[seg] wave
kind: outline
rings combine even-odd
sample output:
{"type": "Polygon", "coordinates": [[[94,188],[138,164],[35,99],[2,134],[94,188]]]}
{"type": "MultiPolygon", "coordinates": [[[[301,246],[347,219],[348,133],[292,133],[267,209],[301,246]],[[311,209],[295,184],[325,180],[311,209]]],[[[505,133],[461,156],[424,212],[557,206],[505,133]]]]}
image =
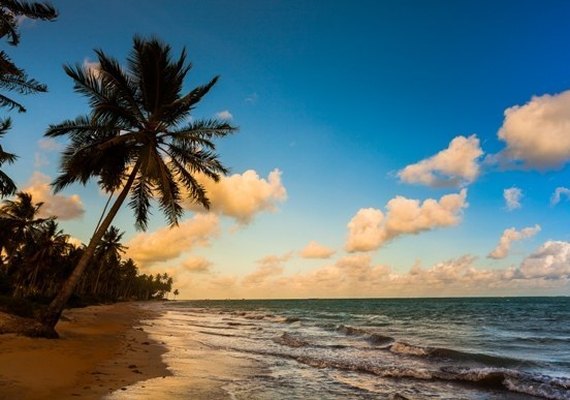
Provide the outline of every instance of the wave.
{"type": "Polygon", "coordinates": [[[304,340],[294,336],[286,332],[279,337],[274,339],[274,342],[290,347],[296,348],[301,347],[307,346],[309,344],[308,342],[304,340]]]}
{"type": "Polygon", "coordinates": [[[387,378],[405,378],[423,380],[453,381],[460,383],[469,384],[488,389],[498,389],[545,398],[551,400],[570,400],[570,379],[562,378],[556,378],[541,374],[535,374],[502,368],[455,368],[451,367],[432,370],[425,368],[403,367],[391,365],[387,366],[380,366],[368,363],[350,362],[345,360],[321,359],[302,356],[294,358],[299,362],[318,368],[334,368],[367,373],[387,378]]]}
{"type": "Polygon", "coordinates": [[[415,345],[397,340],[389,336],[371,332],[365,329],[343,325],[339,325],[335,330],[348,336],[357,336],[361,337],[370,344],[380,348],[380,350],[387,350],[395,354],[427,358],[444,361],[449,360],[462,362],[473,363],[483,366],[495,367],[534,366],[533,362],[501,356],[467,352],[446,348],[415,345]]]}

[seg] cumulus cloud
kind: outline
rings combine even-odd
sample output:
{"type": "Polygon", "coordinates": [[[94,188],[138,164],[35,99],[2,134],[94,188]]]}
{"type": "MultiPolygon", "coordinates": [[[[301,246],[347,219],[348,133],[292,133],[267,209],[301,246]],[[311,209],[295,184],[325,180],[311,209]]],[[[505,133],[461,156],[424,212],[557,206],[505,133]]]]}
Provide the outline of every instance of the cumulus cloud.
{"type": "Polygon", "coordinates": [[[481,149],[479,140],[475,134],[468,137],[462,136],[455,137],[450,143],[448,147],[431,157],[414,164],[409,165],[398,172],[398,176],[402,182],[417,184],[421,184],[433,187],[452,186],[459,186],[471,183],[478,177],[480,171],[479,162],[479,158],[484,154],[481,149]]]}
{"type": "Polygon", "coordinates": [[[301,257],[305,258],[316,259],[326,259],[331,257],[335,252],[334,250],[318,243],[315,241],[310,241],[303,249],[300,253],[301,257]]]}
{"type": "Polygon", "coordinates": [[[523,260],[520,269],[522,276],[526,278],[542,278],[550,280],[570,279],[570,243],[561,241],[547,241],[535,252],[523,260]]]}
{"type": "Polygon", "coordinates": [[[185,259],[180,265],[183,271],[193,273],[200,273],[209,272],[212,265],[210,261],[202,257],[191,256],[185,259]]]}
{"type": "Polygon", "coordinates": [[[359,210],[347,225],[349,231],[345,249],[350,252],[369,251],[377,249],[390,240],[404,234],[415,234],[440,227],[454,226],[460,222],[463,209],[469,205],[466,201],[467,189],[462,189],[459,193],[442,196],[439,200],[431,199],[426,199],[422,203],[418,200],[398,196],[387,203],[386,214],[377,209],[369,208],[359,210]]]}
{"type": "Polygon", "coordinates": [[[41,173],[36,171],[22,190],[32,195],[33,202],[43,202],[44,204],[40,209],[39,216],[43,218],[55,216],[61,220],[68,220],[82,217],[85,211],[80,196],[75,194],[70,196],[66,196],[61,194],[53,194],[50,185],[50,177],[41,173]]]}
{"type": "Polygon", "coordinates": [[[569,189],[565,187],[557,187],[554,192],[551,198],[550,202],[553,206],[557,204],[561,201],[563,195],[564,196],[565,196],[567,200],[570,199],[570,189],[569,189]]]}
{"type": "Polygon", "coordinates": [[[216,237],[219,233],[219,218],[213,214],[198,214],[193,217],[182,222],[178,226],[161,228],[154,232],[142,232],[133,237],[126,245],[128,247],[127,256],[133,258],[137,263],[148,265],[157,262],[165,261],[176,258],[196,246],[207,246],[212,238],[216,237]]]}
{"type": "Polygon", "coordinates": [[[523,193],[521,189],[516,187],[513,187],[503,190],[503,196],[505,200],[507,210],[511,211],[522,207],[521,202],[520,202],[523,196],[523,193]]]}
{"type": "Polygon", "coordinates": [[[226,110],[216,113],[216,117],[222,120],[231,120],[233,119],[233,115],[227,110],[226,110]]]}
{"type": "Polygon", "coordinates": [[[528,227],[518,231],[514,228],[505,229],[497,245],[493,251],[488,255],[488,258],[498,259],[502,259],[508,256],[511,246],[512,242],[521,240],[532,237],[538,233],[542,229],[538,224],[533,227],[528,227]]]}
{"type": "Polygon", "coordinates": [[[524,167],[544,170],[559,167],[566,163],[570,160],[570,107],[570,91],[565,91],[559,94],[551,95],[535,96],[527,103],[521,106],[517,105],[509,108],[504,112],[504,121],[498,132],[499,139],[505,142],[506,147],[499,155],[501,159],[517,163],[521,163],[524,167]]]}
{"type": "MultiPolygon", "coordinates": [[[[287,197],[287,192],[281,181],[281,171],[276,169],[269,173],[267,179],[262,178],[253,170],[248,170],[241,174],[235,174],[222,178],[217,182],[200,175],[196,179],[203,185],[211,202],[210,211],[219,214],[234,218],[241,224],[248,224],[256,214],[263,211],[276,211],[278,203],[285,201],[287,197]]],[[[181,203],[186,209],[202,212],[206,210],[198,204],[186,200],[181,203]]]]}

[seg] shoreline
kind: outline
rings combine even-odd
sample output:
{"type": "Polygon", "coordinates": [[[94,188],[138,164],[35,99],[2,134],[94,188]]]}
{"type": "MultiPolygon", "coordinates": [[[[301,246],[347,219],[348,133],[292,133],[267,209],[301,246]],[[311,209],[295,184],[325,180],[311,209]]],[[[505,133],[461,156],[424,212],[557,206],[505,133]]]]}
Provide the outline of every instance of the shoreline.
{"type": "Polygon", "coordinates": [[[61,337],[60,339],[47,339],[29,338],[12,334],[0,335],[0,400],[17,399],[25,400],[40,399],[69,399],[73,398],[90,399],[101,399],[113,392],[138,382],[153,378],[172,375],[160,356],[167,351],[166,347],[152,339],[140,326],[140,321],[158,316],[158,312],[138,303],[128,302],[66,310],[56,328],[61,337]]]}

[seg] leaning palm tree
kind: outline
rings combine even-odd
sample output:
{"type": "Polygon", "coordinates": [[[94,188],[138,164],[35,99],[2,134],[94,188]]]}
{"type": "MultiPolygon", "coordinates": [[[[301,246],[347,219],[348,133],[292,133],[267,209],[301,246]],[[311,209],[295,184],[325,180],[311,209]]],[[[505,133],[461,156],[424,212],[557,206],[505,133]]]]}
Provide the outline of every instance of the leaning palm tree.
{"type": "Polygon", "coordinates": [[[101,189],[117,195],[107,214],[102,219],[76,267],[41,319],[44,330],[39,335],[56,337],[55,326],[65,305],[100,241],[126,198],[130,196],[129,206],[134,210],[137,228],[145,230],[147,224],[151,198],[157,200],[170,225],[176,225],[183,212],[180,204],[184,191],[189,198],[208,208],[209,202],[204,188],[196,179],[196,174],[202,174],[216,181],[227,172],[215,152],[214,138],[226,136],[237,129],[226,122],[215,120],[194,120],[190,118],[191,111],[217,81],[217,77],[183,95],[183,83],[191,67],[186,61],[186,50],[176,59],[171,58],[171,48],[159,40],[135,37],[132,49],[125,68],[121,67],[117,60],[108,56],[102,50],[97,50],[98,66],[96,70],[84,68],[80,65],[64,67],[66,72],[73,80],[75,90],[88,98],[91,110],[89,114],[48,127],[46,136],[51,137],[67,135],[71,141],[63,153],[60,169],[61,173],[53,183],[54,190],[58,191],[75,182],[85,184],[92,178],[97,178],[101,189]]]}

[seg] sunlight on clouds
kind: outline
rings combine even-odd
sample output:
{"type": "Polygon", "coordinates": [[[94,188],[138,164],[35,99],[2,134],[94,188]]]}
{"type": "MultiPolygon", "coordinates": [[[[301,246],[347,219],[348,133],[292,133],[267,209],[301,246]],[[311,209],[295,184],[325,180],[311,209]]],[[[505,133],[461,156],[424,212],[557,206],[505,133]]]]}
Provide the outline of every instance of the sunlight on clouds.
{"type": "Polygon", "coordinates": [[[315,241],[310,241],[303,249],[300,253],[300,256],[304,258],[315,259],[326,259],[332,256],[336,252],[332,249],[327,247],[320,244],[315,241]]]}
{"type": "Polygon", "coordinates": [[[435,155],[431,157],[414,164],[409,165],[398,172],[398,176],[402,182],[416,184],[421,184],[434,187],[451,186],[459,186],[471,183],[479,176],[479,159],[483,154],[479,141],[476,135],[472,135],[468,137],[460,136],[455,137],[450,143],[447,149],[442,150],[435,155]]]}
{"type": "Polygon", "coordinates": [[[520,202],[523,196],[522,190],[516,187],[512,187],[503,190],[503,196],[505,200],[507,210],[511,211],[522,207],[521,202],[520,202]]]}
{"type": "Polygon", "coordinates": [[[533,227],[528,227],[518,231],[514,228],[505,229],[497,245],[493,251],[488,255],[488,258],[497,259],[502,259],[508,256],[512,242],[514,241],[518,241],[535,236],[542,229],[538,224],[533,227]]]}
{"type": "Polygon", "coordinates": [[[144,264],[149,265],[156,262],[165,261],[176,258],[187,251],[196,246],[205,246],[209,245],[211,239],[215,237],[219,234],[219,218],[213,214],[199,214],[182,222],[176,227],[165,227],[153,232],[142,232],[133,237],[126,245],[128,248],[126,256],[134,259],[139,264],[144,264]]]}
{"type": "Polygon", "coordinates": [[[468,206],[466,200],[467,190],[463,189],[457,194],[444,195],[439,201],[432,199],[426,199],[422,203],[418,200],[398,196],[387,203],[386,214],[377,209],[368,208],[359,210],[347,225],[349,231],[345,249],[350,252],[369,251],[377,249],[390,240],[404,234],[414,234],[440,227],[455,226],[461,221],[462,210],[468,206]]]}
{"type": "Polygon", "coordinates": [[[66,196],[61,194],[53,194],[50,184],[50,177],[41,173],[36,171],[34,172],[27,185],[21,191],[32,194],[32,200],[37,203],[42,202],[44,203],[40,209],[39,216],[43,218],[55,216],[61,220],[68,220],[82,217],[85,211],[79,195],[66,196]]]}
{"type": "Polygon", "coordinates": [[[180,265],[184,272],[197,273],[202,273],[209,272],[212,265],[210,261],[202,257],[190,256],[183,261],[180,265]]]}
{"type": "MultiPolygon", "coordinates": [[[[278,203],[285,201],[287,197],[287,192],[281,181],[281,171],[275,169],[269,174],[267,179],[262,178],[253,170],[248,170],[241,174],[236,174],[222,178],[217,183],[203,176],[197,176],[198,180],[205,188],[211,203],[210,211],[222,215],[234,218],[241,224],[248,224],[257,213],[264,211],[276,211],[278,203]]],[[[187,200],[181,203],[186,209],[197,211],[205,211],[202,206],[187,200]]]]}
{"type": "Polygon", "coordinates": [[[258,260],[259,266],[252,272],[243,278],[242,283],[245,286],[257,286],[265,282],[269,277],[282,274],[284,270],[283,264],[292,258],[293,253],[288,253],[281,256],[271,255],[258,260]]]}
{"type": "Polygon", "coordinates": [[[527,103],[521,106],[514,106],[507,109],[504,113],[505,117],[502,125],[498,132],[499,139],[505,142],[506,148],[499,154],[500,158],[509,161],[520,162],[526,167],[530,168],[545,169],[558,168],[570,160],[570,112],[570,91],[565,91],[559,94],[551,95],[535,96],[527,103]]]}
{"type": "Polygon", "coordinates": [[[524,260],[521,265],[520,270],[522,274],[525,278],[542,278],[550,280],[570,279],[570,243],[561,241],[546,241],[539,249],[524,260]]]}

